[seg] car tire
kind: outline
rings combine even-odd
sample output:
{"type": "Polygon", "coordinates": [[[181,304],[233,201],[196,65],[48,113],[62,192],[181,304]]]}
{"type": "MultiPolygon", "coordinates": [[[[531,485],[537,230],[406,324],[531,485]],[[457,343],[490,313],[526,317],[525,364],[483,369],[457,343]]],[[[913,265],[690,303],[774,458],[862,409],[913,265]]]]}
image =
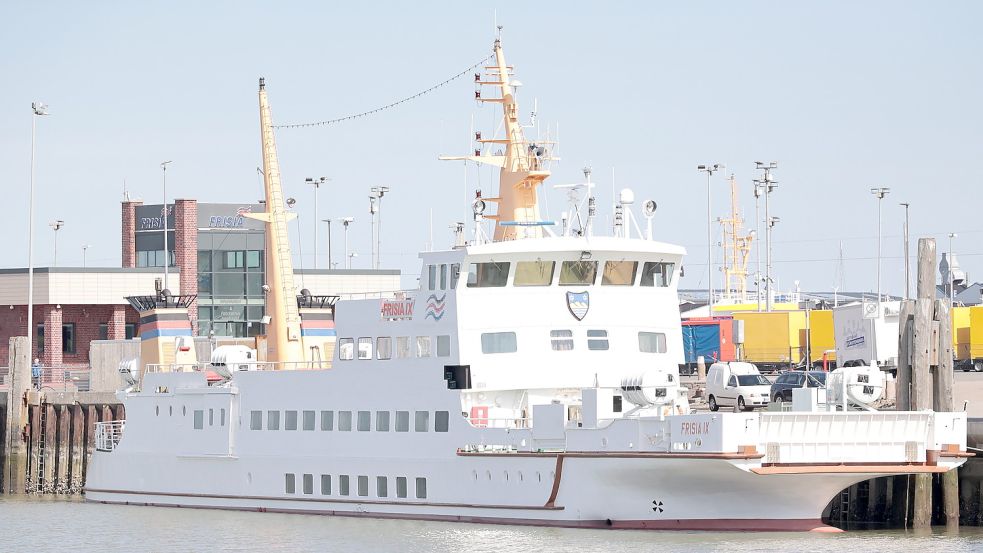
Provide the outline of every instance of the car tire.
{"type": "Polygon", "coordinates": [[[737,402],[737,406],[740,411],[747,411],[748,409],[744,400],[743,396],[739,396],[737,402]]]}
{"type": "Polygon", "coordinates": [[[983,362],[979,361],[978,361],[973,364],[973,368],[975,372],[983,372],[983,362]]]}
{"type": "Polygon", "coordinates": [[[710,395],[708,399],[709,409],[714,412],[718,411],[719,407],[713,395],[710,395]]]}

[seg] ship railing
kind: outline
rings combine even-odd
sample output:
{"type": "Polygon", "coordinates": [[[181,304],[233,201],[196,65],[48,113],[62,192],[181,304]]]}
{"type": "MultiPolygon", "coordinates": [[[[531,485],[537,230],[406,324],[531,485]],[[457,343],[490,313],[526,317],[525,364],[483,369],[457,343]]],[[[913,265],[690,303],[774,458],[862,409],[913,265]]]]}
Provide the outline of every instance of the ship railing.
{"type": "Polygon", "coordinates": [[[469,420],[472,426],[478,428],[513,429],[528,429],[532,427],[531,418],[519,418],[511,417],[505,418],[479,417],[471,417],[469,420]]]}
{"type": "Polygon", "coordinates": [[[407,289],[405,290],[371,291],[338,294],[341,300],[376,299],[411,299],[420,289],[407,289]]]}
{"type": "Polygon", "coordinates": [[[760,412],[759,450],[766,454],[762,462],[770,464],[845,462],[884,463],[918,463],[926,461],[926,449],[932,449],[931,439],[934,413],[930,412],[829,412],[825,413],[781,412],[760,412]]]}
{"type": "Polygon", "coordinates": [[[118,444],[122,436],[125,425],[125,420],[113,420],[115,421],[99,422],[95,423],[95,443],[97,451],[110,452],[114,450],[118,444]]]}
{"type": "MultiPolygon", "coordinates": [[[[331,362],[327,360],[317,361],[275,362],[249,361],[230,363],[232,371],[244,370],[249,371],[298,370],[326,370],[330,368],[331,362]]],[[[170,364],[147,364],[145,373],[186,372],[216,372],[217,367],[209,363],[172,363],[170,364]]]]}

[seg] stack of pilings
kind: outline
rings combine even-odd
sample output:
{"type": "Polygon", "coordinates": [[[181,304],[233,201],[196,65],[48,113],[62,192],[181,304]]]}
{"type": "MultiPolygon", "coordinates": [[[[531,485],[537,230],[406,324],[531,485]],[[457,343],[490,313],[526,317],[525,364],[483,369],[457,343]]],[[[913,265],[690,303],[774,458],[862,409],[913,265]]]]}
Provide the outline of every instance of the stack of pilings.
{"type": "Polygon", "coordinates": [[[95,423],[124,418],[123,407],[112,392],[58,392],[45,389],[33,390],[26,338],[17,337],[10,340],[11,383],[9,392],[0,396],[3,403],[0,413],[0,491],[7,493],[79,493],[83,489],[89,458],[95,446],[95,423]]]}

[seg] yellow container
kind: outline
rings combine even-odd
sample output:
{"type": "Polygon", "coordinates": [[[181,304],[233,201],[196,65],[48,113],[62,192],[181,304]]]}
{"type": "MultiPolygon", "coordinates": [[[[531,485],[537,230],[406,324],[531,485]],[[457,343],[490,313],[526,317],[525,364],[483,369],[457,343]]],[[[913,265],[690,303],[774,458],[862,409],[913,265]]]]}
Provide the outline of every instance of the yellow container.
{"type": "Polygon", "coordinates": [[[756,363],[793,364],[801,362],[804,358],[805,349],[804,345],[807,338],[806,315],[804,311],[787,311],[785,312],[734,312],[734,319],[744,321],[744,329],[743,360],[756,363]]]}
{"type": "Polygon", "coordinates": [[[820,362],[825,351],[831,350],[828,359],[832,361],[836,359],[835,352],[835,345],[833,319],[833,312],[830,310],[811,310],[808,317],[809,327],[809,337],[810,357],[812,362],[820,362]]]}
{"type": "Polygon", "coordinates": [[[983,306],[974,306],[969,308],[970,312],[969,316],[970,320],[969,337],[968,358],[977,359],[983,358],[983,306]]]}
{"type": "Polygon", "coordinates": [[[966,360],[970,359],[970,319],[971,307],[954,307],[951,312],[952,320],[952,335],[954,352],[956,360],[966,360]]]}

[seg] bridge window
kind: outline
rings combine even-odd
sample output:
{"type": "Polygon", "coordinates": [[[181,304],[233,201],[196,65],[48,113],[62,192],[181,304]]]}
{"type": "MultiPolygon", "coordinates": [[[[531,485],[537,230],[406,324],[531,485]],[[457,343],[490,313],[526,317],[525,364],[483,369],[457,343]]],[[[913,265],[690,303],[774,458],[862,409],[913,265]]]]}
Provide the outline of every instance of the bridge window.
{"type": "Polygon", "coordinates": [[[630,286],[634,284],[638,263],[633,261],[606,261],[604,271],[602,277],[602,285],[615,285],[630,286]]]}
{"type": "Polygon", "coordinates": [[[548,286],[551,284],[555,267],[555,261],[539,261],[517,262],[513,286],[548,286]]]}
{"type": "Polygon", "coordinates": [[[432,357],[432,351],[431,336],[417,336],[417,345],[416,356],[421,358],[428,357],[432,357]]]}
{"type": "Polygon", "coordinates": [[[664,333],[650,332],[638,332],[639,347],[639,351],[649,353],[666,353],[667,351],[666,335],[664,333]]]}
{"type": "Polygon", "coordinates": [[[516,332],[496,332],[494,333],[481,333],[481,341],[482,353],[488,354],[493,353],[513,353],[517,351],[516,332]]]}
{"type": "Polygon", "coordinates": [[[456,289],[460,275],[460,263],[456,263],[451,265],[451,275],[450,273],[451,282],[450,283],[451,289],[456,289]]]}
{"type": "Polygon", "coordinates": [[[377,337],[376,352],[377,359],[384,360],[392,359],[392,337],[377,337]]]}
{"type": "Polygon", "coordinates": [[[440,274],[439,272],[440,277],[439,282],[441,290],[446,290],[447,286],[447,264],[441,264],[440,267],[440,274]]]}
{"type": "Polygon", "coordinates": [[[574,261],[564,261],[561,265],[561,269],[559,277],[559,285],[563,286],[578,285],[591,285],[595,282],[598,263],[598,261],[580,260],[574,261]]]}
{"type": "Polygon", "coordinates": [[[471,263],[469,269],[467,287],[501,287],[506,285],[511,263],[505,262],[486,262],[484,263],[471,263]]]}
{"type": "Polygon", "coordinates": [[[436,353],[437,357],[446,357],[450,356],[450,335],[440,335],[436,337],[436,353]]]}
{"type": "Polygon", "coordinates": [[[609,350],[609,343],[606,330],[588,330],[587,332],[588,342],[587,340],[589,350],[609,350]]]}
{"type": "Polygon", "coordinates": [[[410,344],[410,338],[405,336],[401,336],[396,338],[396,358],[408,358],[412,357],[412,350],[410,344]]]}
{"type": "Polygon", "coordinates": [[[643,269],[640,281],[640,286],[649,286],[666,287],[670,285],[675,263],[664,262],[647,262],[643,264],[643,269]]]}
{"type": "Polygon", "coordinates": [[[338,340],[339,356],[339,360],[352,360],[354,357],[354,342],[353,338],[341,338],[338,340]]]}
{"type": "Polygon", "coordinates": [[[358,339],[358,359],[363,360],[372,359],[372,338],[368,337],[363,337],[358,339]]]}
{"type": "Polygon", "coordinates": [[[250,430],[262,430],[262,412],[257,410],[250,411],[250,430]]]}
{"type": "Polygon", "coordinates": [[[428,265],[428,290],[434,290],[436,286],[436,265],[428,265]]]}
{"type": "Polygon", "coordinates": [[[571,330],[550,330],[551,346],[552,350],[557,351],[566,351],[573,350],[574,348],[573,334],[571,330]]]}

